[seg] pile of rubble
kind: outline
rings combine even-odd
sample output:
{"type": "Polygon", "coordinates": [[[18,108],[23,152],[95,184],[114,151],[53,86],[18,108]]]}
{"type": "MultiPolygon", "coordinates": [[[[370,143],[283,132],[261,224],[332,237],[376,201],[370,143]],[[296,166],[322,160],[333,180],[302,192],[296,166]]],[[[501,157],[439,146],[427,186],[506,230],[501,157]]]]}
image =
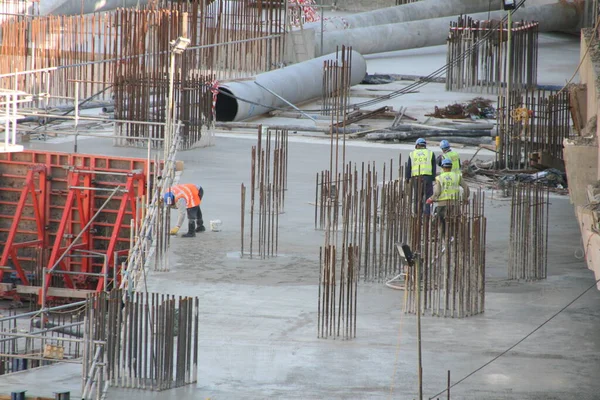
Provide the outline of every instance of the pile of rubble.
{"type": "Polygon", "coordinates": [[[427,116],[444,119],[470,119],[474,120],[481,119],[496,119],[496,110],[492,105],[492,101],[481,97],[477,97],[465,103],[455,103],[442,108],[435,106],[434,113],[425,115],[427,116]]]}
{"type": "Polygon", "coordinates": [[[529,170],[516,171],[496,168],[496,161],[484,161],[476,160],[474,161],[464,161],[462,166],[463,178],[468,182],[480,185],[490,189],[502,190],[514,183],[518,182],[527,183],[537,183],[548,187],[550,191],[554,193],[568,195],[568,185],[566,173],[554,168],[549,168],[541,171],[529,170]]]}

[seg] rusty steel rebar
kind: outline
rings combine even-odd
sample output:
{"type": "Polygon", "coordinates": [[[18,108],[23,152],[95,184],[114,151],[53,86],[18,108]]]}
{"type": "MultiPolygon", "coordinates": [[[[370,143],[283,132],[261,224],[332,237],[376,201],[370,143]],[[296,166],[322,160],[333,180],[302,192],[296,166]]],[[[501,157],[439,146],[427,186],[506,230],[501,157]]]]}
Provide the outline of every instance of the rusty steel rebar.
{"type": "Polygon", "coordinates": [[[448,70],[446,76],[446,90],[453,91],[467,91],[498,94],[502,91],[507,79],[507,74],[510,69],[511,84],[514,88],[525,89],[533,89],[537,84],[538,52],[538,39],[539,23],[521,21],[512,23],[512,58],[511,69],[507,68],[508,41],[507,36],[508,27],[506,22],[496,21],[479,21],[467,16],[460,16],[458,22],[451,22],[447,48],[448,70]]]}
{"type": "Polygon", "coordinates": [[[415,313],[417,309],[416,298],[417,291],[421,292],[421,310],[435,316],[458,318],[468,317],[484,312],[485,290],[485,240],[486,222],[484,204],[484,195],[479,189],[468,204],[462,204],[458,200],[452,204],[448,204],[443,229],[437,216],[419,218],[418,214],[412,216],[413,221],[410,240],[411,248],[421,259],[421,286],[416,287],[415,269],[407,268],[404,312],[415,313]]]}
{"type": "MultiPolygon", "coordinates": [[[[1,87],[23,90],[33,96],[27,107],[49,110],[59,106],[70,106],[74,98],[86,103],[90,101],[99,102],[113,110],[116,120],[143,121],[147,124],[114,123],[119,145],[140,146],[150,139],[153,147],[160,148],[165,132],[166,115],[171,102],[169,72],[173,73],[173,118],[182,124],[181,148],[185,149],[211,141],[215,118],[215,104],[219,82],[228,79],[246,78],[282,66],[285,49],[285,7],[268,0],[246,0],[230,3],[220,3],[209,0],[176,3],[162,0],[144,7],[116,10],[102,13],[72,16],[17,16],[3,19],[0,52],[0,75],[9,74],[0,79],[1,87]],[[183,55],[175,57],[174,68],[170,67],[170,42],[182,36],[190,39],[190,45],[183,55]]],[[[0,10],[9,13],[13,8],[4,2],[0,10]]]]}
{"type": "Polygon", "coordinates": [[[548,231],[549,209],[549,187],[539,184],[517,183],[511,186],[512,191],[509,242],[508,278],[512,280],[524,280],[529,281],[545,279],[547,275],[548,231]]]}
{"type": "MultiPolygon", "coordinates": [[[[285,193],[287,185],[288,157],[288,130],[273,129],[258,127],[257,145],[251,147],[251,167],[250,204],[249,217],[250,221],[248,254],[251,259],[254,253],[255,236],[255,224],[256,226],[258,256],[262,258],[277,256],[279,248],[279,215],[284,213],[285,193]],[[256,202],[258,202],[257,210],[255,212],[256,202]]],[[[245,211],[246,189],[242,183],[241,256],[244,257],[245,211]]]]}
{"type": "Polygon", "coordinates": [[[497,159],[503,167],[514,170],[529,169],[531,164],[546,162],[540,159],[547,158],[554,164],[563,161],[563,141],[570,136],[571,117],[570,115],[571,103],[569,91],[552,91],[548,90],[524,91],[514,90],[509,95],[503,94],[499,95],[498,100],[497,134],[500,138],[500,147],[497,154],[497,159]]]}

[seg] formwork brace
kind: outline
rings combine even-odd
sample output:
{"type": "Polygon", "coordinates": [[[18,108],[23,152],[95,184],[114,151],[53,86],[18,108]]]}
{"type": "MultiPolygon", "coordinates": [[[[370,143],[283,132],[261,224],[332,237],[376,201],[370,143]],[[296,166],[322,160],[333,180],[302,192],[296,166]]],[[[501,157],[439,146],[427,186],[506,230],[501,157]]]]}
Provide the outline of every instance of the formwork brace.
{"type": "Polygon", "coordinates": [[[0,266],[5,267],[0,270],[0,283],[3,279],[5,270],[10,268],[7,263],[11,258],[14,270],[24,285],[29,285],[29,281],[25,272],[21,266],[17,256],[17,250],[28,247],[44,247],[46,239],[46,223],[47,217],[44,205],[48,191],[47,167],[43,165],[33,165],[28,171],[18,203],[5,245],[0,260],[0,266]],[[31,194],[35,218],[37,239],[23,242],[15,243],[19,224],[25,208],[27,200],[31,194]],[[35,189],[36,176],[39,183],[39,189],[35,189]]]}
{"type": "MultiPolygon", "coordinates": [[[[38,293],[40,304],[46,304],[48,290],[51,286],[52,273],[62,275],[65,286],[70,289],[76,289],[71,275],[64,262],[64,258],[68,256],[70,251],[75,250],[85,251],[90,249],[90,227],[94,221],[112,199],[119,192],[123,193],[117,213],[103,263],[102,270],[97,274],[98,280],[96,287],[97,292],[105,290],[107,283],[109,266],[113,264],[121,226],[127,213],[127,208],[129,204],[132,217],[136,219],[137,211],[137,198],[141,198],[144,194],[145,175],[138,171],[128,173],[124,189],[121,185],[109,190],[112,192],[95,214],[90,217],[91,206],[89,196],[85,196],[82,192],[92,191],[97,188],[92,187],[92,173],[84,173],[78,169],[70,172],[69,186],[69,192],[65,203],[64,210],[47,265],[49,266],[44,273],[43,284],[38,293]],[[72,208],[79,208],[81,230],[68,246],[60,247],[65,236],[65,231],[70,221],[72,208]],[[82,176],[84,182],[83,186],[77,185],[82,176]],[[81,243],[77,242],[81,239],[81,243]]],[[[90,258],[83,257],[81,271],[86,274],[81,277],[89,276],[91,272],[90,258]]]]}

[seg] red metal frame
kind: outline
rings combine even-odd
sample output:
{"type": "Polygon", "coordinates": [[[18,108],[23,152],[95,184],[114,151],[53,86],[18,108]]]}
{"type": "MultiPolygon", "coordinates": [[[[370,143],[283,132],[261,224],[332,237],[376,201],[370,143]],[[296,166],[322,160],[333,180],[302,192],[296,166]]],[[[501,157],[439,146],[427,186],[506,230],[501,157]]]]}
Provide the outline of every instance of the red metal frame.
{"type": "MultiPolygon", "coordinates": [[[[4,207],[4,216],[0,211],[0,221],[12,220],[8,231],[0,225],[0,234],[6,235],[0,265],[6,267],[9,259],[23,286],[32,286],[25,293],[37,293],[39,303],[52,300],[54,296],[69,297],[69,289],[82,289],[102,291],[105,285],[104,276],[117,276],[121,265],[116,265],[115,252],[119,257],[128,252],[130,222],[132,218],[139,224],[137,201],[146,194],[146,181],[147,161],[143,159],[125,158],[49,152],[27,151],[21,153],[0,154],[0,190],[6,190],[10,193],[20,191],[18,203],[13,195],[0,199],[0,207],[4,207]],[[117,186],[124,187],[123,191],[114,195],[109,205],[101,212],[96,220],[90,221],[108,196],[91,188],[111,189],[117,186]],[[69,251],[65,254],[52,275],[48,274],[41,280],[41,267],[52,268],[69,247],[69,251]],[[90,257],[80,257],[80,251],[91,251],[104,255],[106,262],[90,257]],[[39,252],[34,257],[18,254],[17,250],[29,247],[39,252]],[[23,220],[35,221],[36,231],[21,226],[23,220]],[[62,274],[61,271],[95,273],[100,276],[62,274]],[[60,294],[47,296],[49,288],[63,288],[60,294]],[[28,272],[37,272],[34,276],[37,283],[28,280],[28,272]],[[37,240],[17,240],[35,234],[37,240]],[[81,233],[78,243],[70,247],[76,236],[81,233]],[[15,189],[22,181],[23,189],[15,189]],[[90,222],[88,229],[83,228],[90,222]],[[65,198],[64,205],[61,198],[65,198]]],[[[0,283],[4,276],[4,270],[0,269],[0,283]]]]}
{"type": "MultiPolygon", "coordinates": [[[[30,168],[26,176],[25,181],[17,206],[16,210],[0,260],[0,266],[7,266],[9,257],[12,261],[16,272],[23,284],[29,285],[29,281],[25,272],[21,266],[17,254],[18,249],[29,247],[43,247],[46,237],[46,211],[43,206],[47,191],[47,168],[41,164],[30,168]],[[29,195],[31,195],[35,218],[37,240],[16,243],[17,233],[29,195]],[[38,195],[35,183],[36,179],[36,174],[40,195],[38,195]]],[[[4,275],[4,270],[0,268],[0,283],[3,279],[4,275]]]]}

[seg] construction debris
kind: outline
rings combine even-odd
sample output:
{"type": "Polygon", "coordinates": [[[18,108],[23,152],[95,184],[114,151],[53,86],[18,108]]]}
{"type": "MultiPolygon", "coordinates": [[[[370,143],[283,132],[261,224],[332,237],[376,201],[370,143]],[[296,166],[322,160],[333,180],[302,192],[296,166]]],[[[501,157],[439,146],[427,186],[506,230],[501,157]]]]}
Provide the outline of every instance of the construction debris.
{"type": "Polygon", "coordinates": [[[492,119],[496,118],[495,110],[492,105],[492,101],[481,97],[477,97],[466,103],[454,103],[440,109],[439,107],[435,106],[434,112],[426,115],[437,118],[452,119],[492,119]]]}
{"type": "Polygon", "coordinates": [[[372,85],[387,84],[395,81],[397,80],[390,75],[381,75],[377,74],[371,75],[367,74],[361,83],[362,84],[372,85]]]}
{"type": "Polygon", "coordinates": [[[506,174],[500,178],[500,182],[505,183],[512,182],[533,183],[537,183],[546,186],[562,189],[567,187],[566,174],[556,169],[549,169],[547,170],[530,174],[523,173],[519,174],[506,174]]]}

